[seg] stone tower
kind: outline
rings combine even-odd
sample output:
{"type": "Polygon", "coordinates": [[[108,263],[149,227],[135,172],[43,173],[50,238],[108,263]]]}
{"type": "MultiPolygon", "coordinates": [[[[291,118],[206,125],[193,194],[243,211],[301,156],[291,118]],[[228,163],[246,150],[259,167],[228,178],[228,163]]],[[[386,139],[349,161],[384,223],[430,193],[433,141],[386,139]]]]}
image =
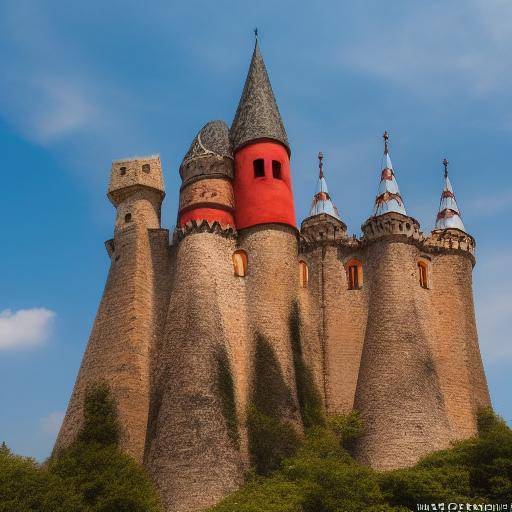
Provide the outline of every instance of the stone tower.
{"type": "Polygon", "coordinates": [[[116,401],[122,427],[121,448],[147,467],[159,491],[166,512],[196,512],[214,504],[243,484],[245,471],[256,464],[254,417],[264,416],[300,436],[310,425],[304,413],[304,381],[313,381],[327,415],[360,412],[366,431],[355,447],[355,455],[364,463],[381,470],[411,465],[428,453],[475,434],[479,408],[491,405],[478,345],[472,291],[475,242],[463,224],[445,163],[445,179],[434,231],[425,237],[418,222],[407,213],[390,157],[386,133],[379,186],[372,216],[362,225],[362,237],[351,235],[329,192],[320,153],[317,185],[308,217],[296,228],[290,161],[291,150],[257,40],[243,91],[231,128],[219,120],[207,122],[195,136],[179,167],[181,181],[176,227],[171,236],[159,223],[164,191],[160,159],[155,156],[114,161],[107,195],[116,209],[114,237],[105,243],[111,262],[106,285],[55,449],[63,448],[74,440],[82,424],[82,406],[86,387],[106,381],[116,401]]]}
{"type": "MultiPolygon", "coordinates": [[[[261,350],[269,350],[278,361],[282,378],[288,389],[283,395],[279,409],[283,419],[290,422],[300,429],[290,333],[290,317],[298,288],[297,256],[298,252],[298,233],[296,225],[292,189],[288,140],[261,53],[257,39],[243,91],[230,132],[234,152],[235,172],[234,185],[236,226],[238,233],[238,245],[247,257],[248,269],[246,278],[247,304],[251,357],[257,356],[261,350]]],[[[253,388],[258,385],[258,374],[251,377],[253,388]]],[[[250,402],[255,396],[248,396],[250,402]]]]}
{"type": "Polygon", "coordinates": [[[82,422],[82,407],[85,387],[99,381],[107,381],[117,402],[122,429],[121,447],[140,462],[143,458],[150,393],[150,377],[151,357],[155,340],[162,326],[162,318],[159,306],[162,297],[167,293],[165,285],[168,273],[168,232],[160,228],[160,208],[164,193],[161,162],[158,156],[115,161],[112,166],[108,197],[116,209],[114,238],[106,243],[111,265],[105,288],[75,386],[56,445],[56,450],[72,442],[82,422]]]}

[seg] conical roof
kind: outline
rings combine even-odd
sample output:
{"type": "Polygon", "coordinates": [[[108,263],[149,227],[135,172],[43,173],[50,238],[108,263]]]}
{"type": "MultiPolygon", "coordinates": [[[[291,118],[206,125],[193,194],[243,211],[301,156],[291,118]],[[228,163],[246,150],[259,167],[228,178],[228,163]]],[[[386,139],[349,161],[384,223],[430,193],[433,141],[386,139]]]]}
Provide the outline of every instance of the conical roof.
{"type": "Polygon", "coordinates": [[[324,213],[329,215],[341,221],[338,210],[332,201],[328,191],[327,185],[323,171],[323,154],[320,152],[318,156],[319,160],[319,176],[316,190],[311,207],[309,215],[310,217],[316,215],[324,213]]]}
{"type": "Polygon", "coordinates": [[[403,215],[407,215],[405,208],[394,173],[392,164],[388,148],[388,135],[386,131],[384,134],[384,154],[382,160],[381,180],[375,201],[374,216],[378,216],[390,212],[395,212],[403,215]]]}
{"type": "Polygon", "coordinates": [[[272,139],[282,143],[290,153],[287,136],[272,89],[266,68],[259,47],[258,39],[256,39],[255,47],[241,98],[230,131],[230,135],[234,151],[252,141],[263,139],[272,139]]]}
{"type": "Polygon", "coordinates": [[[442,230],[451,228],[465,231],[465,228],[461,218],[460,211],[457,204],[451,183],[448,176],[448,162],[445,158],[443,162],[445,168],[444,179],[444,187],[441,196],[439,210],[436,220],[435,229],[442,230]]]}

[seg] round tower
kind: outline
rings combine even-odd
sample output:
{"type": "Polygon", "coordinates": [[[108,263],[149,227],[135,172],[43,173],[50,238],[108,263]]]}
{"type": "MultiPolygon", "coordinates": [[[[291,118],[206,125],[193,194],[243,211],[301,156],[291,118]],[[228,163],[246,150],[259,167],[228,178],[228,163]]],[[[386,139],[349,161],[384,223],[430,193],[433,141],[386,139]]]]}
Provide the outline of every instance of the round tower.
{"type": "Polygon", "coordinates": [[[235,170],[234,184],[235,214],[239,248],[245,252],[247,261],[246,287],[252,340],[255,355],[252,396],[248,397],[254,404],[259,399],[253,395],[264,376],[258,374],[258,354],[268,349],[278,361],[280,375],[275,378],[284,382],[279,405],[274,413],[299,427],[299,417],[291,343],[290,326],[293,304],[297,296],[299,278],[298,261],[298,232],[296,228],[289,159],[290,151],[286,133],[276,102],[257,39],[243,91],[230,132],[234,152],[235,170]]]}
{"type": "Polygon", "coordinates": [[[192,511],[207,508],[238,488],[243,483],[244,449],[243,415],[248,375],[245,311],[245,282],[235,276],[233,258],[236,248],[236,232],[234,228],[232,187],[233,165],[227,125],[221,121],[213,121],[206,124],[196,136],[180,167],[183,184],[180,191],[179,223],[173,237],[174,271],[167,312],[166,327],[158,346],[153,400],[150,409],[145,463],[161,493],[166,511],[192,511]]]}
{"type": "Polygon", "coordinates": [[[234,227],[234,201],[232,184],[233,174],[233,158],[229,138],[229,129],[224,121],[216,120],[208,123],[201,129],[194,139],[180,167],[180,173],[182,180],[178,218],[178,224],[181,228],[188,222],[194,220],[205,220],[211,223],[216,222],[225,227],[229,226],[234,227]]]}
{"type": "Polygon", "coordinates": [[[476,435],[477,429],[477,414],[480,409],[491,405],[479,348],[475,318],[472,288],[472,269],[475,263],[474,253],[475,243],[473,237],[466,232],[448,173],[448,161],[444,158],[444,184],[434,230],[424,244],[433,254],[431,282],[432,302],[437,333],[435,345],[436,359],[440,369],[440,379],[453,441],[476,435]]]}
{"type": "Polygon", "coordinates": [[[432,327],[431,298],[427,283],[420,281],[418,264],[429,264],[420,249],[423,238],[418,221],[407,215],[396,180],[388,150],[388,138],[384,133],[385,147],[379,190],[375,202],[374,215],[363,224],[363,244],[366,248],[365,285],[369,287],[368,315],[354,405],[364,423],[364,434],[357,442],[356,455],[360,461],[380,470],[384,470],[411,465],[428,453],[449,446],[450,436],[433,345],[434,331],[432,327]]]}

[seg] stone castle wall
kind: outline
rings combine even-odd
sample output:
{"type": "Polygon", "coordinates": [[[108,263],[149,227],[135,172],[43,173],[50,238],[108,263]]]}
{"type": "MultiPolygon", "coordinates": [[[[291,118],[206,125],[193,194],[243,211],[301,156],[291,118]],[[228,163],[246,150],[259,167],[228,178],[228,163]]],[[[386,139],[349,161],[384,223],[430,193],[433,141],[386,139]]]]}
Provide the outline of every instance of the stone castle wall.
{"type": "Polygon", "coordinates": [[[417,262],[421,255],[415,241],[421,239],[420,232],[412,227],[415,221],[395,214],[395,218],[387,219],[396,224],[389,231],[380,229],[382,225],[381,218],[370,222],[379,224],[365,227],[367,251],[366,280],[369,295],[368,318],[354,406],[360,413],[365,426],[365,433],[356,446],[356,454],[360,461],[382,470],[412,465],[423,455],[448,446],[450,439],[450,431],[440,379],[440,370],[434,349],[435,330],[432,321],[429,291],[419,285],[417,262]],[[396,231],[403,231],[408,234],[400,234],[396,231]]]}
{"type": "Polygon", "coordinates": [[[145,441],[150,389],[150,354],[153,341],[156,301],[151,246],[147,231],[135,224],[131,224],[117,233],[114,240],[111,266],[102,298],[65,418],[56,443],[56,450],[66,446],[73,441],[82,423],[84,393],[88,386],[104,381],[109,385],[116,401],[122,430],[121,447],[138,461],[142,461],[145,441]]]}
{"type": "Polygon", "coordinates": [[[237,413],[244,408],[243,391],[246,387],[247,364],[244,355],[247,345],[244,283],[234,276],[231,254],[235,249],[234,237],[206,231],[192,231],[177,242],[174,276],[164,334],[159,345],[156,369],[154,402],[152,406],[152,433],[147,445],[146,464],[163,498],[165,509],[169,511],[190,511],[202,509],[218,501],[242,483],[243,460],[238,431],[235,437],[230,433],[219,382],[219,358],[225,356],[232,373],[237,413]]]}

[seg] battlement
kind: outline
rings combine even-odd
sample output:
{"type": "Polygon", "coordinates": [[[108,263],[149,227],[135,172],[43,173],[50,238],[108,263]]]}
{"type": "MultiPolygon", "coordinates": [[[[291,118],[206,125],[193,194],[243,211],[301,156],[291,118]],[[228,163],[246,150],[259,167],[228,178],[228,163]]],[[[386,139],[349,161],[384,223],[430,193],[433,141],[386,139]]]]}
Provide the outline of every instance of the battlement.
{"type": "Polygon", "coordinates": [[[108,189],[108,197],[115,207],[138,187],[146,187],[156,190],[163,198],[165,194],[161,161],[158,155],[143,157],[134,157],[125,159],[115,160],[112,164],[110,181],[108,189]]]}
{"type": "Polygon", "coordinates": [[[420,242],[424,240],[423,234],[420,230],[419,222],[413,218],[396,212],[390,212],[385,214],[369,218],[361,227],[363,234],[362,243],[370,243],[376,240],[384,238],[394,237],[398,236],[411,239],[415,241],[420,242]]]}
{"type": "Polygon", "coordinates": [[[475,251],[476,243],[474,238],[470,235],[458,229],[450,228],[452,229],[434,230],[429,237],[425,239],[424,244],[425,249],[435,253],[445,252],[452,253],[450,252],[464,253],[468,255],[472,261],[473,265],[475,264],[475,251]]]}
{"type": "Polygon", "coordinates": [[[343,240],[349,239],[347,235],[347,226],[341,221],[330,215],[325,213],[321,213],[307,218],[301,223],[301,235],[300,240],[301,250],[306,250],[320,244],[335,244],[343,240]]]}
{"type": "Polygon", "coordinates": [[[182,239],[191,234],[198,233],[215,233],[227,238],[236,238],[236,231],[234,227],[230,226],[222,226],[218,221],[211,222],[207,220],[191,220],[181,227],[176,227],[173,236],[173,244],[180,242],[182,239]]]}

